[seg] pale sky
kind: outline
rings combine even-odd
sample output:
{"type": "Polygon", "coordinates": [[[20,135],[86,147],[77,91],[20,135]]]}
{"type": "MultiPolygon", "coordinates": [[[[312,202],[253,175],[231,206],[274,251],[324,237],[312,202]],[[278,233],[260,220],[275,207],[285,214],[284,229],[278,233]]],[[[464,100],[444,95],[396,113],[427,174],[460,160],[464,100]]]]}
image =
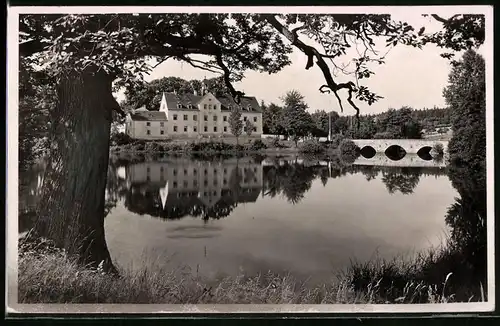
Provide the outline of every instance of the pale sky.
{"type": "MultiPolygon", "coordinates": [[[[384,97],[370,106],[364,102],[356,101],[363,114],[379,113],[391,108],[400,108],[404,106],[409,106],[415,109],[438,107],[444,107],[445,103],[442,94],[451,68],[448,61],[438,55],[444,51],[432,45],[428,45],[421,49],[406,46],[398,44],[387,54],[384,65],[374,64],[371,70],[376,73],[367,80],[361,80],[359,85],[364,85],[377,94],[384,97]]],[[[311,112],[321,108],[327,111],[335,110],[340,113],[340,108],[334,94],[321,94],[318,89],[321,85],[325,84],[323,75],[317,65],[305,71],[306,56],[296,48],[290,58],[292,63],[277,73],[271,75],[252,71],[247,72],[244,79],[235,85],[237,89],[241,90],[249,96],[255,96],[259,102],[282,104],[279,98],[291,89],[298,90],[305,98],[311,112]]],[[[218,76],[207,71],[195,68],[186,63],[172,60],[168,60],[154,69],[150,75],[146,77],[147,81],[169,76],[176,76],[187,80],[209,78],[218,76]]],[[[393,19],[407,22],[417,30],[422,26],[426,26],[426,31],[436,31],[441,25],[431,18],[422,17],[420,13],[406,14],[392,14],[393,19]]],[[[343,101],[344,114],[351,115],[356,112],[347,103],[347,92],[342,91],[338,93],[343,101]]],[[[339,82],[354,81],[352,77],[339,74],[335,81],[339,82]]],[[[375,47],[383,55],[387,50],[384,43],[375,47]]],[[[310,44],[311,40],[302,35],[301,39],[310,44]]],[[[345,59],[350,60],[349,51],[345,59]]],[[[119,100],[123,99],[123,95],[119,94],[119,100]]]]}

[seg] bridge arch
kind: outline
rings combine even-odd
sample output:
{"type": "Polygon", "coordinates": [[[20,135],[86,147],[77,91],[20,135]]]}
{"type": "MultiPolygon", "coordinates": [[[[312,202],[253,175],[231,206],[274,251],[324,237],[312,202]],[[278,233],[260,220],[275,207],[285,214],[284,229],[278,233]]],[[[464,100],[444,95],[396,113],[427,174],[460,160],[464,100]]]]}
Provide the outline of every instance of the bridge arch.
{"type": "Polygon", "coordinates": [[[375,156],[377,152],[375,148],[369,145],[366,145],[360,149],[360,154],[365,158],[371,158],[375,156]]]}
{"type": "Polygon", "coordinates": [[[417,152],[417,154],[421,159],[426,160],[432,160],[432,156],[430,152],[431,152],[432,148],[431,146],[423,146],[425,147],[421,147],[417,152]]]}
{"type": "Polygon", "coordinates": [[[433,148],[437,144],[441,144],[443,147],[446,154],[448,147],[448,141],[444,140],[411,139],[356,139],[352,141],[361,149],[368,146],[372,147],[378,153],[385,153],[388,148],[393,145],[397,145],[404,149],[406,153],[411,154],[418,154],[419,150],[427,151],[428,148],[433,148]]]}
{"type": "Polygon", "coordinates": [[[390,159],[394,161],[398,161],[402,159],[402,158],[406,156],[406,150],[402,147],[396,144],[392,145],[390,145],[384,152],[386,156],[390,159]]]}

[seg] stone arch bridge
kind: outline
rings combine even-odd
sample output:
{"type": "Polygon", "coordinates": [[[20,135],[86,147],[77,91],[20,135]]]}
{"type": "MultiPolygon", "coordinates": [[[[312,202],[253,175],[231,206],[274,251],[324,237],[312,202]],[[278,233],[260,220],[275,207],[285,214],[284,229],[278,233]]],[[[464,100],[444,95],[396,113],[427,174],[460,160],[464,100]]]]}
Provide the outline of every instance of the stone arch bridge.
{"type": "Polygon", "coordinates": [[[440,143],[443,147],[446,154],[448,147],[448,140],[436,140],[414,139],[354,139],[353,142],[361,149],[368,146],[372,148],[379,153],[383,153],[389,148],[393,146],[398,146],[404,149],[406,153],[411,154],[416,154],[422,149],[431,149],[435,144],[440,143]]]}

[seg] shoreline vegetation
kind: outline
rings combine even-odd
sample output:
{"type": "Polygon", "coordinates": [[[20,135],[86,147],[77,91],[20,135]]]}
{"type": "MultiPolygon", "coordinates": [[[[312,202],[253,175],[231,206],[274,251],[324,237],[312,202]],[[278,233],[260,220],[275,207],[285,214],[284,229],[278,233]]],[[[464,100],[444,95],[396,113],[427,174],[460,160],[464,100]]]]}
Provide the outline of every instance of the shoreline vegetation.
{"type": "Polygon", "coordinates": [[[341,135],[336,135],[331,141],[321,142],[316,139],[307,139],[295,145],[294,141],[275,138],[269,139],[245,139],[240,143],[236,143],[234,139],[188,140],[139,140],[130,138],[128,135],[121,133],[114,136],[111,140],[110,152],[114,154],[124,153],[122,152],[139,154],[162,153],[174,153],[178,155],[193,154],[209,155],[213,154],[232,155],[244,155],[261,154],[265,155],[282,154],[306,154],[325,155],[332,156],[336,155],[341,156],[349,162],[354,160],[359,154],[360,150],[352,141],[341,135]]]}
{"type": "Polygon", "coordinates": [[[203,277],[184,273],[180,275],[170,268],[155,265],[142,267],[136,271],[118,266],[118,274],[105,273],[100,267],[92,268],[79,265],[62,250],[55,248],[51,242],[45,239],[29,240],[25,237],[20,239],[19,248],[18,297],[19,303],[112,303],[219,304],[352,304],[369,303],[373,304],[442,303],[476,301],[486,301],[485,284],[478,284],[474,289],[464,288],[461,282],[466,275],[454,274],[441,268],[445,266],[460,271],[460,252],[455,250],[453,246],[446,244],[409,257],[398,257],[391,260],[376,258],[367,263],[351,262],[350,266],[342,272],[332,273],[332,279],[328,283],[309,286],[304,282],[297,281],[289,274],[268,273],[248,276],[243,274],[220,279],[215,282],[208,282],[203,277]]]}

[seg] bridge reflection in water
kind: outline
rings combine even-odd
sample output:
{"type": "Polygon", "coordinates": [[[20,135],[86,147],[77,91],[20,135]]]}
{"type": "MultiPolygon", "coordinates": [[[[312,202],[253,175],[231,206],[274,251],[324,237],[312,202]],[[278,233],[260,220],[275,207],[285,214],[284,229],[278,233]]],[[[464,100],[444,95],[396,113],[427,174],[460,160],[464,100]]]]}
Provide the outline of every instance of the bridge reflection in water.
{"type": "Polygon", "coordinates": [[[367,158],[360,155],[353,163],[355,165],[363,165],[382,166],[405,167],[446,167],[446,159],[436,160],[425,160],[420,157],[416,154],[407,154],[402,158],[398,160],[393,160],[388,157],[382,153],[378,153],[371,158],[367,158]]]}

